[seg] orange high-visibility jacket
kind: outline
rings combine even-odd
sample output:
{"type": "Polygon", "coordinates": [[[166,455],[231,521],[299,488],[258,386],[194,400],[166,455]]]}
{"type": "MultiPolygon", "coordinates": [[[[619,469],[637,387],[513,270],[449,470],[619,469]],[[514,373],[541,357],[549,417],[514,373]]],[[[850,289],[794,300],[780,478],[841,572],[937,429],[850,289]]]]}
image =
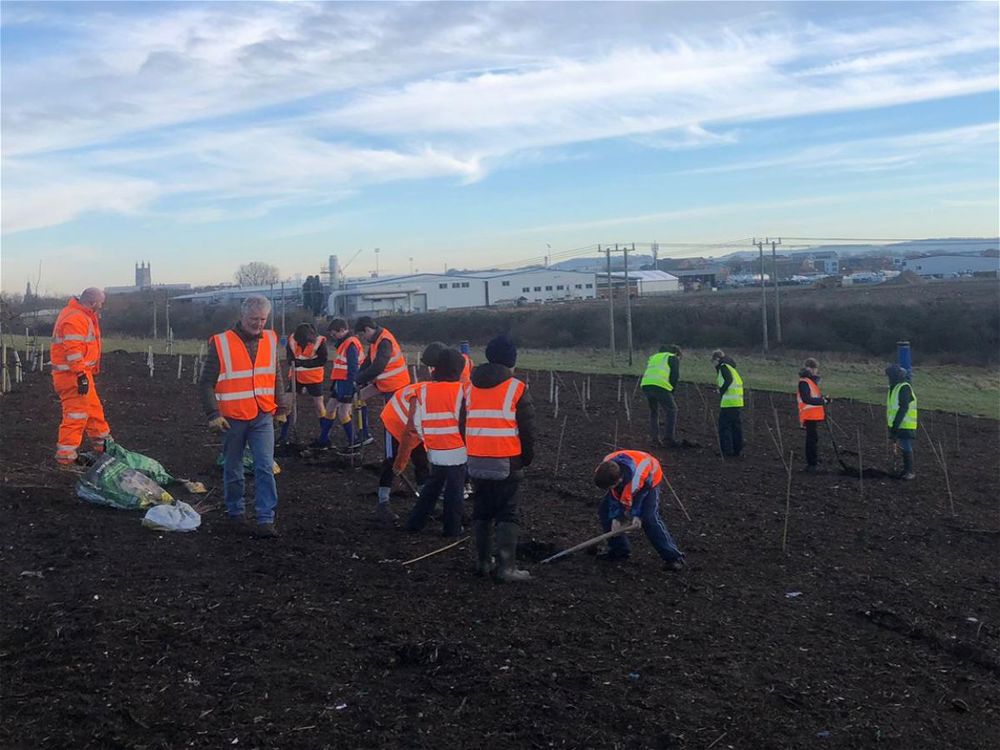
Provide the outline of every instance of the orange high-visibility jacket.
{"type": "Polygon", "coordinates": [[[463,370],[460,377],[460,382],[464,384],[471,384],[471,373],[474,365],[471,357],[467,354],[463,353],[462,355],[465,362],[464,363],[463,370]]]}
{"type": "Polygon", "coordinates": [[[59,315],[53,329],[51,352],[52,371],[54,375],[68,373],[75,375],[100,372],[101,336],[96,313],[81,304],[73,297],[59,315]]]}
{"type": "Polygon", "coordinates": [[[265,330],[259,340],[255,360],[251,362],[248,350],[240,336],[232,329],[212,337],[218,355],[220,370],[215,387],[215,393],[221,415],[227,418],[242,420],[253,420],[261,412],[272,413],[278,408],[275,398],[278,352],[278,339],[274,330],[265,330]]]}
{"type": "Polygon", "coordinates": [[[384,340],[390,341],[392,349],[390,359],[382,373],[376,376],[375,385],[380,393],[391,393],[410,383],[410,378],[405,358],[395,337],[387,329],[382,328],[380,333],[369,349],[369,360],[374,361],[380,343],[384,340]]]}
{"type": "Polygon", "coordinates": [[[360,341],[357,337],[353,336],[347,336],[338,344],[335,358],[331,372],[330,379],[333,381],[343,381],[347,380],[348,374],[348,352],[352,346],[357,348],[357,352],[359,364],[362,356],[363,347],[360,341]]]}
{"type": "Polygon", "coordinates": [[[516,418],[517,406],[526,388],[523,382],[513,377],[491,388],[470,387],[468,397],[466,431],[466,443],[469,455],[480,457],[509,458],[521,455],[521,445],[516,418]]]}
{"type": "MultiPolygon", "coordinates": [[[[807,404],[802,401],[797,388],[796,395],[800,425],[808,421],[821,421],[825,419],[825,407],[822,405],[817,405],[807,404]]],[[[799,383],[805,382],[808,386],[810,395],[815,398],[819,398],[821,394],[818,384],[809,378],[800,378],[799,383]]]]}
{"type": "Polygon", "coordinates": [[[412,402],[415,397],[419,382],[405,386],[396,391],[383,408],[380,417],[384,427],[397,441],[401,441],[411,415],[412,402]]]}
{"type": "Polygon", "coordinates": [[[460,465],[467,461],[466,449],[460,430],[460,413],[465,400],[465,390],[462,384],[456,381],[437,381],[418,384],[414,416],[414,425],[424,444],[429,459],[432,464],[444,466],[460,465]]]}
{"type": "MultiPolygon", "coordinates": [[[[319,347],[325,342],[325,337],[319,335],[316,340],[304,347],[300,347],[297,341],[292,336],[287,340],[295,361],[294,373],[296,383],[301,384],[321,383],[323,379],[323,366],[314,367],[304,366],[305,363],[315,358],[319,347]]],[[[290,366],[288,377],[292,379],[292,370],[290,366]]]]}
{"type": "Polygon", "coordinates": [[[618,457],[625,456],[632,465],[632,480],[622,488],[620,495],[614,487],[610,491],[613,497],[627,510],[631,508],[633,499],[640,489],[647,485],[651,488],[656,487],[663,479],[662,467],[658,460],[650,454],[641,451],[627,450],[620,450],[607,455],[603,460],[605,462],[613,460],[618,457]]]}

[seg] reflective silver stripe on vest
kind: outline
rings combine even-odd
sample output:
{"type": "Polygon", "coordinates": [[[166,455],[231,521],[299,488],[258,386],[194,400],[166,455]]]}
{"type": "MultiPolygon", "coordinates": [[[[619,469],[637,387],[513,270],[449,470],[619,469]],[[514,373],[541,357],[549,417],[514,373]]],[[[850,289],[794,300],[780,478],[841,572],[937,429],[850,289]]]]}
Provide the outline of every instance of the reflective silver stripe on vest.
{"type": "Polygon", "coordinates": [[[252,390],[248,391],[237,392],[216,394],[216,399],[219,401],[229,401],[253,398],[255,397],[255,392],[252,390]]]}
{"type": "MultiPolygon", "coordinates": [[[[402,365],[392,370],[385,370],[374,379],[379,380],[388,378],[407,372],[407,366],[402,365]]],[[[397,361],[400,357],[396,357],[393,361],[397,361]]]]}
{"type": "Polygon", "coordinates": [[[633,494],[639,490],[643,483],[643,473],[645,469],[651,465],[651,460],[647,458],[642,461],[636,468],[631,483],[631,489],[633,494]]]}
{"type": "Polygon", "coordinates": [[[67,412],[66,417],[72,419],[87,419],[89,415],[85,412],[67,412]]]}
{"type": "Polygon", "coordinates": [[[519,435],[517,427],[511,428],[481,427],[467,426],[466,433],[467,436],[489,437],[516,437],[519,435]]]}

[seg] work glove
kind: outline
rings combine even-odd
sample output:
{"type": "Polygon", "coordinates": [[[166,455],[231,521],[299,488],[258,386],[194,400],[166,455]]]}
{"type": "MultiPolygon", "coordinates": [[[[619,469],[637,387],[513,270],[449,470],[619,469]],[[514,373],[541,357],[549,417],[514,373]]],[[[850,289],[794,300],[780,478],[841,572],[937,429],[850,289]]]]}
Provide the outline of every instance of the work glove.
{"type": "Polygon", "coordinates": [[[832,403],[832,398],[828,397],[824,397],[824,400],[825,404],[829,404],[832,403]]]}
{"type": "Polygon", "coordinates": [[[208,425],[209,429],[216,432],[223,432],[230,429],[231,425],[226,418],[220,415],[208,421],[208,425]]]}
{"type": "Polygon", "coordinates": [[[631,520],[631,528],[638,531],[642,526],[642,521],[640,517],[634,516],[631,520]]]}
{"type": "Polygon", "coordinates": [[[274,420],[278,425],[286,423],[288,418],[286,413],[279,412],[275,414],[274,420]]]}
{"type": "Polygon", "coordinates": [[[84,395],[90,392],[90,382],[88,376],[84,373],[78,374],[77,383],[77,389],[78,395],[84,395]]]}

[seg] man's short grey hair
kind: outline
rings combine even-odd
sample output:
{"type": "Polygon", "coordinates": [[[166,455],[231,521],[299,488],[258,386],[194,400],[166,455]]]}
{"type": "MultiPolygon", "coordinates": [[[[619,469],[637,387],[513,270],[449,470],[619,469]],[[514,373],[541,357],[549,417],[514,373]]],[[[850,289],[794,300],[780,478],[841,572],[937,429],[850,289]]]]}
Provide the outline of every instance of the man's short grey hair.
{"type": "Polygon", "coordinates": [[[246,314],[252,311],[263,311],[270,312],[272,305],[268,298],[261,295],[252,295],[245,298],[241,305],[241,313],[246,314]]]}
{"type": "Polygon", "coordinates": [[[95,287],[90,287],[83,290],[79,296],[80,302],[86,304],[93,304],[99,302],[106,297],[102,289],[95,287]]]}

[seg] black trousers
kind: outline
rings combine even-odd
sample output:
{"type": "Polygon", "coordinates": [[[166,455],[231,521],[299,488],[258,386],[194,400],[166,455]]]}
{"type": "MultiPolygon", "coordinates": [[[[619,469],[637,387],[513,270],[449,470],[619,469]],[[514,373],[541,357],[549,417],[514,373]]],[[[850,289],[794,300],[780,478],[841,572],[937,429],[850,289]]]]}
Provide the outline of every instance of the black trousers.
{"type": "Polygon", "coordinates": [[[741,454],[743,446],[743,439],[741,419],[742,407],[725,407],[720,409],[718,423],[720,449],[723,455],[736,457],[741,454]]]}
{"type": "Polygon", "coordinates": [[[804,422],[806,432],[805,443],[805,453],[807,465],[815,467],[818,463],[818,427],[821,421],[815,420],[804,422]]]}
{"type": "Polygon", "coordinates": [[[517,477],[509,477],[502,480],[473,479],[474,492],[473,497],[473,521],[493,521],[499,523],[505,522],[519,524],[518,503],[520,495],[520,487],[521,479],[517,477]]]}
{"type": "Polygon", "coordinates": [[[423,528],[429,515],[433,510],[443,489],[443,530],[445,536],[457,536],[462,531],[462,505],[467,467],[464,463],[451,466],[431,465],[430,474],[419,490],[420,495],[410,514],[407,524],[408,531],[418,531],[423,528]]]}
{"type": "Polygon", "coordinates": [[[650,435],[655,442],[659,437],[659,422],[658,411],[661,406],[666,414],[666,422],[663,440],[668,443],[676,442],[676,428],[678,408],[672,391],[656,386],[646,385],[642,389],[647,398],[650,416],[650,435]]]}

